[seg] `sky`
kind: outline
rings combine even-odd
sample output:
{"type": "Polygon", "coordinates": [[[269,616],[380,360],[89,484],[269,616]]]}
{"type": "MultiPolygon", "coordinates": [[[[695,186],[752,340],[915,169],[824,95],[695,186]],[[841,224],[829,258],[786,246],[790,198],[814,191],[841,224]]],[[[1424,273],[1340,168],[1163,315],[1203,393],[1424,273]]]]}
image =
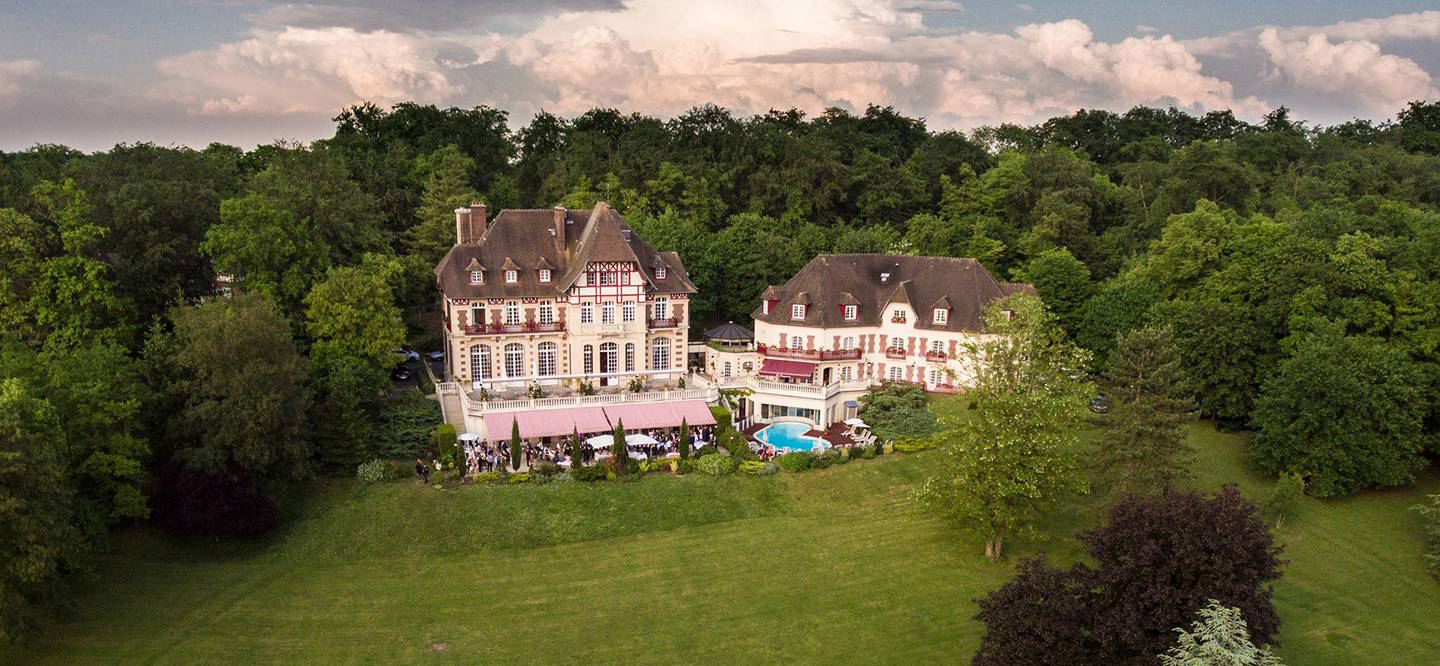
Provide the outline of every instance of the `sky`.
{"type": "Polygon", "coordinates": [[[142,141],[200,147],[217,140],[247,148],[277,140],[309,141],[332,134],[334,115],[347,106],[366,100],[387,107],[403,100],[463,107],[487,105],[506,110],[515,128],[542,110],[570,117],[598,105],[670,118],[697,104],[715,103],[745,115],[794,107],[813,114],[833,105],[861,112],[871,103],[925,118],[931,128],[967,129],[1006,122],[1029,124],[1087,107],[1122,111],[1136,105],[1173,106],[1196,113],[1227,108],[1250,121],[1283,104],[1309,123],[1329,124],[1354,118],[1389,119],[1412,100],[1440,100],[1440,10],[1432,0],[1311,1],[1031,0],[1025,3],[960,0],[319,0],[310,3],[261,0],[0,1],[0,151],[54,142],[89,151],[142,141]]]}

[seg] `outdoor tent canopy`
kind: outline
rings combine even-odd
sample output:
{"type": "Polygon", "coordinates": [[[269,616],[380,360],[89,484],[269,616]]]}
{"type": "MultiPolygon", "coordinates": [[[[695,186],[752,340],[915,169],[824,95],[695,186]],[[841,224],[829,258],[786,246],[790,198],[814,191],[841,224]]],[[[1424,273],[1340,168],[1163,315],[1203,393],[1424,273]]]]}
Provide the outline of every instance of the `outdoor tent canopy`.
{"type": "Polygon", "coordinates": [[[508,439],[512,432],[512,422],[519,424],[520,436],[526,439],[569,435],[575,432],[583,433],[608,431],[611,427],[602,409],[598,407],[581,407],[563,409],[516,412],[503,412],[484,415],[488,441],[498,441],[508,439]]]}

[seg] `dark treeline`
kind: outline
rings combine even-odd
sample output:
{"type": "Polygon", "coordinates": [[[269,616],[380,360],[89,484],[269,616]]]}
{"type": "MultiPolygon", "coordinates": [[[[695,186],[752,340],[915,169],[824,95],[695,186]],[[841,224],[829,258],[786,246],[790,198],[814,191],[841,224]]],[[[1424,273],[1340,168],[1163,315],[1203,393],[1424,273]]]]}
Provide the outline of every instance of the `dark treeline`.
{"type": "Polygon", "coordinates": [[[1267,473],[1301,473],[1313,494],[1328,496],[1411,482],[1438,448],[1440,368],[1440,103],[1414,103],[1389,122],[1310,127],[1280,109],[1251,125],[1224,111],[1197,116],[1174,110],[1082,111],[1032,127],[1004,125],[966,133],[928,130],[923,120],[873,106],[860,115],[833,109],[812,118],[793,110],[746,118],[709,105],[668,120],[598,108],[569,120],[542,113],[517,131],[499,110],[360,105],[341,112],[334,136],[308,145],[277,144],[246,151],[217,143],[201,150],[134,144],[91,155],[49,144],[0,157],[0,506],[22,506],[0,513],[0,639],[17,637],[38,603],[84,565],[111,525],[147,520],[182,529],[247,534],[266,529],[291,482],[371,457],[411,455],[424,439],[385,429],[426,419],[376,403],[395,349],[408,339],[400,309],[434,302],[432,266],[453,242],[453,209],[480,199],[494,212],[507,207],[589,207],[604,198],[659,248],[678,250],[701,291],[692,311],[696,329],[727,320],[745,321],[766,284],[780,284],[818,252],[887,252],[978,257],[1002,278],[1032,281],[1067,332],[1102,364],[1118,335],[1149,325],[1172,327],[1200,412],[1227,425],[1258,428],[1250,458],[1267,473]],[[237,297],[209,300],[217,272],[237,277],[237,297]]]}

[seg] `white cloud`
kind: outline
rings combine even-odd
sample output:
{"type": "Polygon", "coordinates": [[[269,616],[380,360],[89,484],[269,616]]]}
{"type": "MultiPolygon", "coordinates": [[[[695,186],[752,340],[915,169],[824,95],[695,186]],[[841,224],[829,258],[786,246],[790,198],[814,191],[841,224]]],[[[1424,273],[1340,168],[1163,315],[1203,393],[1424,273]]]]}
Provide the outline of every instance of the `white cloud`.
{"type": "Polygon", "coordinates": [[[22,85],[33,79],[40,72],[41,64],[34,60],[14,60],[10,61],[0,61],[0,107],[12,105],[15,98],[21,91],[22,85]]]}
{"type": "Polygon", "coordinates": [[[861,109],[867,104],[894,105],[903,111],[970,125],[1007,121],[1030,122],[1085,106],[1123,109],[1138,103],[1174,104],[1197,110],[1232,108],[1254,115],[1265,106],[1253,98],[1235,99],[1231,84],[1203,73],[1201,63],[1180,43],[1168,37],[1131,38],[1117,43],[1097,42],[1088,26],[1077,20],[1025,25],[1009,35],[976,31],[940,35],[926,31],[913,2],[896,4],[875,0],[799,0],[782,4],[755,1],[692,4],[681,7],[655,0],[635,0],[622,12],[569,12],[546,19],[528,34],[500,41],[495,57],[534,76],[539,107],[570,114],[601,104],[660,114],[675,114],[697,103],[714,102],[747,113],[797,106],[812,112],[835,105],[861,109]]]}
{"type": "Polygon", "coordinates": [[[1356,100],[1378,112],[1393,111],[1410,101],[1440,96],[1440,92],[1432,84],[1431,76],[1413,60],[1395,55],[1383,53],[1377,43],[1361,40],[1331,41],[1325,33],[1314,33],[1302,39],[1287,40],[1274,28],[1263,30],[1259,36],[1259,45],[1268,55],[1278,74],[1298,86],[1322,92],[1341,94],[1356,100]]]}
{"type": "Polygon", "coordinates": [[[366,32],[336,27],[319,29],[295,28],[253,31],[251,38],[160,60],[158,67],[171,81],[156,94],[184,102],[191,111],[206,114],[331,112],[361,100],[389,104],[401,101],[442,102],[463,92],[463,86],[451,82],[438,58],[436,45],[426,38],[383,31],[366,32]]]}

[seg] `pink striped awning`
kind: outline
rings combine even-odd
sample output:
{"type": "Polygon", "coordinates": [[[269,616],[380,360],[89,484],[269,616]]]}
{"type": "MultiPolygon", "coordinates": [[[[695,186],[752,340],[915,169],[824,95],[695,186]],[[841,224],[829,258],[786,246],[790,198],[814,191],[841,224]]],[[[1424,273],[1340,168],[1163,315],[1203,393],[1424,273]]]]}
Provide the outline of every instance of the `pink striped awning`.
{"type": "Polygon", "coordinates": [[[707,405],[699,400],[682,401],[642,404],[626,404],[605,406],[604,410],[612,426],[618,421],[622,422],[626,430],[637,430],[653,428],[677,428],[683,420],[690,426],[712,425],[716,423],[707,405]]]}
{"type": "Polygon", "coordinates": [[[487,440],[497,441],[509,438],[512,432],[512,423],[518,423],[521,437],[528,439],[569,435],[573,432],[584,434],[610,431],[611,427],[601,407],[578,407],[563,409],[493,413],[484,416],[487,440]]]}

